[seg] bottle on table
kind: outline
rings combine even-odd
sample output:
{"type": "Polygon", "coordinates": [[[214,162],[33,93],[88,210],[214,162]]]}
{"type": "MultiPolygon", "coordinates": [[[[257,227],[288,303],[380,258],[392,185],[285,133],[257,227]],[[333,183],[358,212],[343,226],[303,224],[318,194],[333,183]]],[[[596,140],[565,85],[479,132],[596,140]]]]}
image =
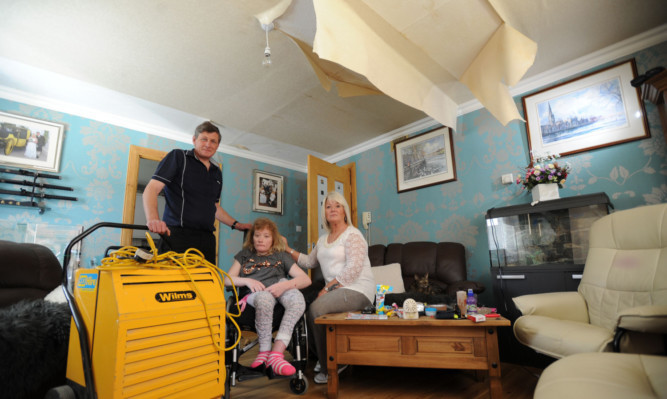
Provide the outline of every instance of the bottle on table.
{"type": "Polygon", "coordinates": [[[467,297],[466,302],[466,314],[476,314],[477,312],[477,300],[472,290],[473,289],[468,289],[467,297]]]}

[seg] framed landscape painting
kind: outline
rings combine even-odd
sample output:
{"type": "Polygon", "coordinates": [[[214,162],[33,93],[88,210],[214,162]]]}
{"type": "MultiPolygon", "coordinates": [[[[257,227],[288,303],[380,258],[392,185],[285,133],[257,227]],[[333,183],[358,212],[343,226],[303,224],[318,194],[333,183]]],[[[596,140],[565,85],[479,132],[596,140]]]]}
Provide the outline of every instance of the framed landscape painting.
{"type": "Polygon", "coordinates": [[[607,68],[523,97],[523,103],[526,119],[526,127],[531,158],[546,154],[554,154],[567,155],[650,137],[645,111],[639,96],[639,91],[629,83],[637,75],[634,59],[621,64],[607,68]]]}
{"type": "Polygon", "coordinates": [[[56,123],[3,112],[0,112],[0,165],[3,165],[54,172],[58,173],[65,129],[65,124],[56,123]]]}
{"type": "Polygon", "coordinates": [[[283,215],[283,209],[284,177],[279,175],[257,170],[253,170],[253,211],[279,214],[283,215]]]}
{"type": "Polygon", "coordinates": [[[395,144],[397,187],[399,193],[424,187],[457,180],[451,128],[442,127],[435,130],[412,137],[395,144]]]}

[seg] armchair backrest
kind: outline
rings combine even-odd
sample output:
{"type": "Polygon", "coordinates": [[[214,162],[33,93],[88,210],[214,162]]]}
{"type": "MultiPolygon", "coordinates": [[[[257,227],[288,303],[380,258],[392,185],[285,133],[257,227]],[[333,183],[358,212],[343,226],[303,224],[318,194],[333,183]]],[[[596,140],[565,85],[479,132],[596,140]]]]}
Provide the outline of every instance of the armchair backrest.
{"type": "Polygon", "coordinates": [[[626,309],[646,305],[667,305],[667,204],[658,204],[619,211],[601,218],[592,224],[590,231],[589,250],[582,279],[578,291],[586,300],[590,323],[612,330],[616,327],[618,313],[626,309]]]}

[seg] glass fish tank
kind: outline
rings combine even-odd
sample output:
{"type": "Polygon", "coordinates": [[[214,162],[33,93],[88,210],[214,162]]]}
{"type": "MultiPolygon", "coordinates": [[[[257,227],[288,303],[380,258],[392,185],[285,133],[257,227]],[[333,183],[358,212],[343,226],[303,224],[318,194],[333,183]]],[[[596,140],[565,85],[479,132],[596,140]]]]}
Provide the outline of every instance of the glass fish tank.
{"type": "Polygon", "coordinates": [[[534,205],[528,204],[488,209],[486,216],[490,263],[492,267],[505,267],[547,265],[584,265],[588,251],[589,229],[593,222],[609,213],[611,204],[606,193],[597,193],[538,202],[534,205]]]}

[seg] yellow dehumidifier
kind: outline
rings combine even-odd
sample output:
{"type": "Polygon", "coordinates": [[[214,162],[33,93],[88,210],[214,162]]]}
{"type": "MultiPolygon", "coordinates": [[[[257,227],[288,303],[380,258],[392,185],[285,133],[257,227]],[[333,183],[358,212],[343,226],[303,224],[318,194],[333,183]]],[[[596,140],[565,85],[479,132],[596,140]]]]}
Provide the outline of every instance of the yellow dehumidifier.
{"type": "MultiPolygon", "coordinates": [[[[74,390],[77,398],[217,398],[225,394],[225,325],[226,309],[224,293],[217,268],[197,266],[182,268],[150,268],[140,265],[133,267],[78,269],[74,273],[72,294],[65,289],[73,316],[70,334],[67,374],[68,385],[74,390]]],[[[99,222],[72,241],[71,246],[99,227],[111,227],[147,229],[143,226],[99,222]]],[[[66,269],[70,247],[67,248],[64,269],[66,269]]]]}

